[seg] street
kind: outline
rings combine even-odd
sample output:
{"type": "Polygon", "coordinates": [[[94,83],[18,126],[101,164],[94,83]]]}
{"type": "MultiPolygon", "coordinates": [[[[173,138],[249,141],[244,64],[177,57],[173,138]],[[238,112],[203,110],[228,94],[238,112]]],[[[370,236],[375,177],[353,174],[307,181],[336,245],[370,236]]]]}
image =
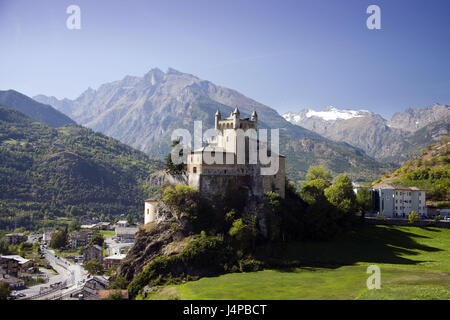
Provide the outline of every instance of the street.
{"type": "Polygon", "coordinates": [[[21,299],[36,300],[51,299],[57,296],[66,295],[73,291],[77,290],[82,287],[83,283],[87,278],[87,273],[81,265],[74,263],[55,255],[55,251],[41,247],[41,252],[44,254],[45,258],[58,274],[52,277],[49,277],[49,282],[31,287],[19,291],[27,296],[20,298],[21,299]],[[55,286],[55,288],[51,288],[51,286],[56,284],[60,284],[55,286]]]}

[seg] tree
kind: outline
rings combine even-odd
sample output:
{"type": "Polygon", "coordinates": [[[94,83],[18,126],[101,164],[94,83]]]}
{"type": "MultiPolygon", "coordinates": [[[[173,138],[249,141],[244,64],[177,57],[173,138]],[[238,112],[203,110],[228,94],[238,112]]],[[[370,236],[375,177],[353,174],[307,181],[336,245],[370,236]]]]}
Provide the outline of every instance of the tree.
{"type": "Polygon", "coordinates": [[[329,187],[325,189],[324,194],[327,199],[331,204],[345,212],[354,213],[357,209],[356,197],[353,188],[352,183],[350,179],[347,174],[343,174],[338,176],[335,182],[329,187]]]}
{"type": "MultiPolygon", "coordinates": [[[[170,174],[173,175],[177,175],[183,173],[186,169],[185,164],[183,163],[177,164],[173,164],[171,152],[166,156],[165,161],[165,171],[170,174]]],[[[181,143],[179,139],[172,141],[172,148],[174,148],[181,143]]],[[[179,156],[183,157],[183,151],[182,148],[179,152],[179,156]]]]}
{"type": "Polygon", "coordinates": [[[328,181],[321,179],[317,179],[309,181],[303,182],[302,183],[302,188],[300,192],[301,198],[305,201],[310,204],[312,204],[323,199],[324,197],[324,191],[328,186],[329,188],[330,184],[328,181]]]}
{"type": "Polygon", "coordinates": [[[325,167],[321,166],[310,166],[307,172],[306,177],[307,181],[310,181],[320,179],[327,181],[330,181],[332,177],[325,167]]]}
{"type": "Polygon", "coordinates": [[[9,254],[8,245],[8,244],[5,239],[0,239],[0,253],[5,255],[9,254]]]}
{"type": "Polygon", "coordinates": [[[121,290],[117,290],[117,289],[109,293],[109,295],[104,299],[107,300],[123,300],[124,298],[121,290]]]}
{"type": "Polygon", "coordinates": [[[10,290],[9,286],[5,284],[0,282],[0,300],[6,299],[9,295],[10,294],[10,290]]]}
{"type": "Polygon", "coordinates": [[[67,229],[59,231],[57,233],[53,235],[52,239],[50,242],[50,247],[56,249],[60,249],[65,247],[67,243],[67,229]]]}
{"type": "Polygon", "coordinates": [[[310,166],[307,172],[306,177],[306,181],[302,182],[301,185],[302,188],[300,192],[301,198],[306,202],[310,204],[320,201],[324,199],[324,190],[331,185],[331,175],[324,166],[310,166]]]}
{"type": "Polygon", "coordinates": [[[81,227],[81,224],[75,220],[73,221],[69,224],[69,231],[79,231],[81,227]]]}
{"type": "Polygon", "coordinates": [[[419,220],[419,216],[418,216],[417,212],[415,212],[414,210],[409,214],[408,219],[409,223],[412,224],[413,224],[419,220]]]}
{"type": "Polygon", "coordinates": [[[96,232],[92,237],[90,242],[89,245],[89,246],[96,245],[100,245],[98,246],[102,247],[104,242],[104,238],[102,234],[100,232],[96,232]]]}
{"type": "Polygon", "coordinates": [[[84,263],[83,267],[91,274],[94,275],[102,274],[103,272],[103,267],[101,263],[94,258],[88,261],[89,262],[84,263]]]}
{"type": "Polygon", "coordinates": [[[250,246],[253,235],[249,226],[244,223],[242,219],[238,219],[233,222],[232,226],[229,231],[229,235],[234,238],[238,241],[242,249],[246,249],[250,246]]]}
{"type": "Polygon", "coordinates": [[[119,276],[117,277],[111,281],[111,284],[110,288],[113,289],[126,289],[130,281],[127,280],[125,276],[119,276]]]}
{"type": "Polygon", "coordinates": [[[360,188],[357,190],[356,199],[358,209],[361,213],[361,217],[364,218],[366,211],[370,210],[371,206],[371,194],[369,189],[367,188],[360,188]]]}
{"type": "Polygon", "coordinates": [[[127,222],[131,225],[132,223],[133,225],[133,218],[131,214],[128,214],[126,217],[127,222]]]}

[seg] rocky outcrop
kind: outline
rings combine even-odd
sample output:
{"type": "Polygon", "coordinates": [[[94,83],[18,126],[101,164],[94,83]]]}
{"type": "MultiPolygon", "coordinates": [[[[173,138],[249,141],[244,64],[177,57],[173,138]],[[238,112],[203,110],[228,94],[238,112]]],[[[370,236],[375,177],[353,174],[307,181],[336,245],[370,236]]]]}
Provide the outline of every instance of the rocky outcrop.
{"type": "Polygon", "coordinates": [[[166,184],[183,184],[187,185],[188,178],[186,174],[172,175],[168,173],[163,170],[160,170],[155,172],[148,176],[147,180],[147,184],[150,186],[162,186],[166,184]]]}
{"type": "Polygon", "coordinates": [[[435,104],[423,109],[417,108],[410,108],[402,113],[395,113],[390,121],[388,121],[388,125],[393,128],[398,128],[410,132],[414,132],[433,122],[438,121],[450,115],[450,106],[446,105],[439,104],[435,104]]]}
{"type": "Polygon", "coordinates": [[[167,221],[159,224],[147,225],[147,230],[141,229],[136,235],[135,242],[128,252],[126,257],[122,262],[117,273],[120,276],[124,276],[129,280],[131,280],[138,275],[149,262],[160,256],[167,256],[179,253],[185,246],[188,242],[186,237],[190,235],[189,229],[178,228],[174,228],[175,219],[171,219],[167,221]]]}

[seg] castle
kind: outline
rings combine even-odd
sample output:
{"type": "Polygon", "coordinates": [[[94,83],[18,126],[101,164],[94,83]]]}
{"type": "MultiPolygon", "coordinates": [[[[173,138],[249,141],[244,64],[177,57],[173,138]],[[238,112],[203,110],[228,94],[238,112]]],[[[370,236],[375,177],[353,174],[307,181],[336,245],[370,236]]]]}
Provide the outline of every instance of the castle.
{"type": "MultiPolygon", "coordinates": [[[[195,188],[206,197],[224,193],[226,188],[230,185],[239,188],[239,192],[245,192],[248,197],[255,197],[262,198],[266,192],[272,191],[277,193],[284,198],[285,194],[285,157],[270,151],[265,144],[257,138],[258,130],[258,117],[256,111],[252,113],[251,118],[241,118],[237,107],[228,117],[223,119],[219,110],[215,113],[215,127],[216,135],[208,139],[205,146],[191,151],[187,156],[187,165],[186,169],[187,177],[186,184],[195,188]],[[277,163],[277,170],[270,174],[263,174],[263,169],[267,168],[268,164],[262,162],[260,157],[263,152],[271,159],[277,163]]],[[[145,201],[145,223],[155,221],[158,209],[158,201],[150,199],[145,201]]]]}

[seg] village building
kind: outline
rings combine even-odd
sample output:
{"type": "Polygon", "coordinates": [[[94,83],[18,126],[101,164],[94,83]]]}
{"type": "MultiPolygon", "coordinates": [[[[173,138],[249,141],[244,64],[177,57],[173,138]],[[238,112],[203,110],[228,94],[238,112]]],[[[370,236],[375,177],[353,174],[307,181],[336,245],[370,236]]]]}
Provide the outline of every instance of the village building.
{"type": "Polygon", "coordinates": [[[89,260],[94,259],[96,260],[100,263],[103,264],[103,249],[101,246],[97,245],[93,245],[86,248],[83,251],[83,261],[86,262],[91,261],[89,260]]]}
{"type": "Polygon", "coordinates": [[[125,254],[115,254],[117,255],[112,255],[104,258],[103,261],[104,270],[105,269],[109,269],[113,267],[115,267],[115,268],[119,266],[121,262],[126,256],[125,254]]]}
{"type": "Polygon", "coordinates": [[[91,241],[93,235],[93,231],[91,230],[81,230],[83,231],[74,232],[70,232],[68,235],[68,246],[73,249],[80,247],[85,246],[91,241]]]}
{"type": "Polygon", "coordinates": [[[128,227],[129,225],[128,221],[126,220],[121,220],[119,221],[118,221],[116,225],[118,226],[116,227],[128,227]]]}
{"type": "Polygon", "coordinates": [[[23,288],[25,284],[24,280],[18,278],[8,274],[4,274],[0,273],[0,283],[2,283],[9,287],[12,290],[23,288]]]}
{"type": "Polygon", "coordinates": [[[5,235],[6,243],[7,241],[8,245],[14,245],[19,244],[23,242],[26,242],[28,237],[23,233],[11,233],[5,235]]]}
{"type": "Polygon", "coordinates": [[[374,210],[387,217],[396,218],[394,217],[407,218],[412,211],[414,211],[420,215],[418,216],[427,215],[426,198],[426,194],[425,190],[415,187],[409,187],[400,185],[388,184],[380,184],[372,186],[372,199],[374,210]]]}
{"type": "Polygon", "coordinates": [[[18,255],[2,255],[4,256],[0,256],[0,265],[3,270],[3,272],[9,275],[16,276],[21,272],[25,272],[32,271],[33,269],[33,261],[28,259],[26,259],[18,255]]]}
{"type": "Polygon", "coordinates": [[[51,240],[52,240],[53,235],[57,233],[57,231],[55,230],[48,230],[50,231],[45,231],[43,232],[42,241],[47,245],[49,245],[51,240]]]}
{"type": "Polygon", "coordinates": [[[74,292],[71,293],[69,298],[83,300],[98,300],[99,296],[98,294],[100,290],[105,290],[109,289],[109,277],[103,276],[93,276],[85,282],[83,286],[74,292]]]}
{"type": "Polygon", "coordinates": [[[119,241],[124,242],[134,242],[135,238],[135,234],[137,233],[138,229],[137,227],[116,227],[115,230],[115,236],[119,241]]]}

